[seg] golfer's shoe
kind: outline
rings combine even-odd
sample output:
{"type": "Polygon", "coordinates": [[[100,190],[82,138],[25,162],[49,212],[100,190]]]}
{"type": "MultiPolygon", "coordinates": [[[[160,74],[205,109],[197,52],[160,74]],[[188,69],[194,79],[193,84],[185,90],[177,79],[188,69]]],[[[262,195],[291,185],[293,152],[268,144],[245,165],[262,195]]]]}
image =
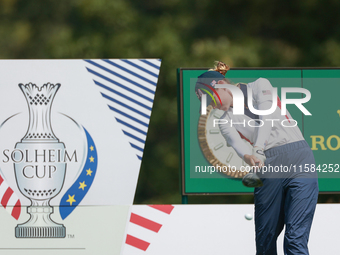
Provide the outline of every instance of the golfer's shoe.
{"type": "Polygon", "coordinates": [[[259,187],[263,186],[263,184],[261,180],[256,174],[257,173],[249,173],[245,175],[242,180],[243,185],[247,187],[259,187]]]}

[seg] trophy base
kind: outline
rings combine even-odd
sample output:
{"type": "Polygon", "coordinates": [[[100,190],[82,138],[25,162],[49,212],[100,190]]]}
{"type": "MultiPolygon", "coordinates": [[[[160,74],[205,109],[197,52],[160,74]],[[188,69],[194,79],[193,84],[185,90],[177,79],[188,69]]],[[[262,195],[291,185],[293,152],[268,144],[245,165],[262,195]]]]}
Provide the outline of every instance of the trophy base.
{"type": "Polygon", "coordinates": [[[15,229],[15,234],[16,238],[65,238],[66,234],[66,230],[64,226],[60,225],[61,226],[41,227],[33,227],[17,226],[15,229]]]}
{"type": "Polygon", "coordinates": [[[15,229],[15,234],[16,238],[66,238],[66,229],[64,225],[55,223],[50,217],[50,214],[53,213],[53,207],[45,206],[32,206],[27,208],[27,212],[31,215],[30,219],[26,222],[22,224],[17,225],[15,229]]]}

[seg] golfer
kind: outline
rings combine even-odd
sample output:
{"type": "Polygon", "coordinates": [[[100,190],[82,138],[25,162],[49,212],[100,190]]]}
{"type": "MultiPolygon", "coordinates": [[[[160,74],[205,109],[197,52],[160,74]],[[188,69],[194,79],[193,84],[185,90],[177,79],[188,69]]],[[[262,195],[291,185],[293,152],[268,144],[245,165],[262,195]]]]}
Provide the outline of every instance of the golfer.
{"type": "Polygon", "coordinates": [[[251,89],[252,102],[255,109],[262,110],[269,110],[273,104],[272,95],[273,87],[267,79],[261,78],[247,84],[238,84],[237,88],[243,93],[245,100],[244,115],[233,115],[233,95],[229,86],[235,86],[226,83],[225,75],[230,68],[222,62],[218,62],[214,69],[206,72],[199,76],[194,90],[200,100],[203,94],[207,94],[207,105],[211,104],[213,107],[224,111],[219,126],[221,133],[227,142],[248,165],[259,167],[259,172],[247,174],[242,182],[247,186],[254,186],[256,245],[257,255],[277,255],[276,240],[285,225],[284,246],[284,254],[288,255],[299,254],[308,254],[308,240],[318,196],[318,183],[314,157],[310,147],[304,139],[297,125],[290,115],[281,115],[280,102],[271,115],[258,116],[250,112],[248,105],[248,95],[247,88],[251,89]],[[241,139],[247,139],[254,147],[251,151],[241,139]],[[224,84],[228,88],[215,88],[216,84],[224,84]],[[209,92],[215,100],[210,99],[209,92]],[[248,125],[250,119],[253,125],[248,125]],[[288,124],[282,125],[282,121],[288,124]],[[230,123],[240,123],[232,125],[230,123]]]}

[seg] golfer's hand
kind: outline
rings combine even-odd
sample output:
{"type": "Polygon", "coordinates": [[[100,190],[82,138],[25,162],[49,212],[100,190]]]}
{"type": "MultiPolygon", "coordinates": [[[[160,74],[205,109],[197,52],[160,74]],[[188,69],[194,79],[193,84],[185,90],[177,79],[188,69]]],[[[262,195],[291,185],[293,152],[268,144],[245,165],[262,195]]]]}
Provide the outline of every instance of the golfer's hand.
{"type": "Polygon", "coordinates": [[[266,157],[262,148],[256,146],[254,147],[253,147],[252,151],[252,155],[254,156],[261,161],[262,167],[265,163],[266,159],[266,157]]]}
{"type": "Polygon", "coordinates": [[[255,156],[253,155],[245,154],[243,158],[246,163],[251,166],[258,166],[260,169],[263,165],[263,162],[255,156]]]}

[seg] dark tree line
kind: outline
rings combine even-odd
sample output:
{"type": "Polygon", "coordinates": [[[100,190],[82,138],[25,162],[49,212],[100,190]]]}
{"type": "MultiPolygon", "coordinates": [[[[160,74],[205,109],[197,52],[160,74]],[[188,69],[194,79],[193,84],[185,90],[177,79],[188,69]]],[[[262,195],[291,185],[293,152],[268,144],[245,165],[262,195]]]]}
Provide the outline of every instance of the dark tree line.
{"type": "MultiPolygon", "coordinates": [[[[135,201],[137,203],[180,203],[179,179],[176,78],[176,69],[180,67],[210,67],[215,60],[221,60],[233,67],[307,67],[324,66],[333,67],[340,66],[340,2],[336,0],[304,0],[300,1],[284,0],[271,1],[265,0],[254,1],[248,0],[183,0],[169,0],[165,1],[153,0],[140,1],[136,0],[31,0],[0,0],[0,59],[112,58],[159,58],[163,59],[155,100],[135,201]]],[[[189,200],[193,202],[211,203],[227,202],[232,203],[251,202],[252,197],[218,196],[214,197],[194,197],[189,200]]],[[[324,196],[319,199],[337,199],[336,196],[324,196]]]]}

